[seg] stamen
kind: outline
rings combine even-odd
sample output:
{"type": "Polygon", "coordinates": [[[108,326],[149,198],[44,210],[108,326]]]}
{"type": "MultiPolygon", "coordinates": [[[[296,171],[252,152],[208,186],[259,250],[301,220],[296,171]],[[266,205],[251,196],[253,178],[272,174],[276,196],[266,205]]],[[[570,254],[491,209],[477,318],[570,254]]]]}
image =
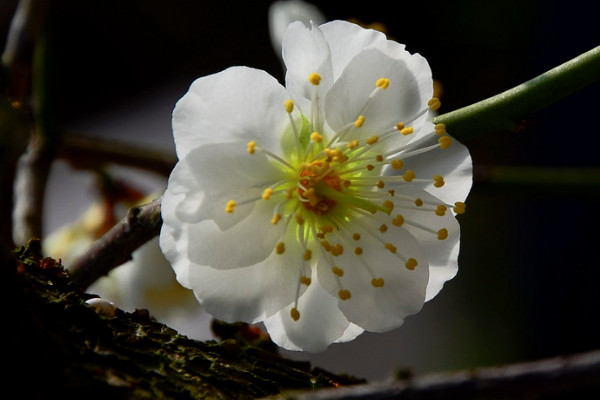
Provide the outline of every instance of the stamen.
{"type": "Polygon", "coordinates": [[[400,130],[400,133],[405,136],[413,133],[413,127],[407,127],[400,130]]]}
{"type": "Polygon", "coordinates": [[[441,136],[438,140],[439,145],[440,143],[440,148],[442,149],[446,149],[450,147],[452,143],[452,139],[448,136],[441,136]]]}
{"type": "Polygon", "coordinates": [[[333,274],[339,277],[342,277],[344,274],[344,270],[341,269],[336,266],[333,266],[332,269],[331,268],[333,274]]]}
{"type": "Polygon", "coordinates": [[[269,200],[273,194],[274,192],[272,188],[268,188],[264,190],[261,196],[262,199],[265,200],[269,200]]]}
{"type": "Polygon", "coordinates": [[[359,115],[355,122],[354,121],[354,126],[358,128],[359,127],[360,127],[364,124],[365,118],[363,115],[359,115]]]}
{"type": "Polygon", "coordinates": [[[311,279],[310,277],[302,276],[300,279],[301,284],[308,286],[311,284],[311,279]]]}
{"type": "Polygon", "coordinates": [[[290,311],[290,315],[291,317],[294,321],[298,321],[300,317],[300,314],[297,308],[295,307],[293,307],[290,311]]]}
{"type": "Polygon", "coordinates": [[[377,288],[382,287],[384,286],[384,282],[383,278],[373,278],[371,281],[372,286],[377,288]]]}
{"type": "Polygon", "coordinates": [[[352,236],[355,241],[357,241],[361,239],[361,237],[360,233],[354,233],[353,236],[352,236]]]}
{"type": "Polygon", "coordinates": [[[446,228],[441,228],[443,229],[438,230],[437,235],[438,240],[445,240],[448,236],[448,232],[446,228]]]}
{"type": "Polygon", "coordinates": [[[429,99],[428,105],[430,109],[430,110],[435,111],[439,109],[441,105],[441,103],[439,99],[435,97],[433,97],[430,101],[429,99]]]}
{"type": "Polygon", "coordinates": [[[323,136],[317,132],[315,131],[310,135],[310,139],[314,142],[321,143],[323,138],[323,136]]]}
{"type": "Polygon", "coordinates": [[[456,202],[454,207],[453,209],[456,214],[462,214],[465,212],[466,208],[466,204],[462,202],[456,202]]]}
{"type": "Polygon", "coordinates": [[[444,178],[440,175],[434,175],[433,179],[434,181],[434,186],[438,188],[439,188],[445,185],[444,178]]]}
{"type": "Polygon", "coordinates": [[[440,136],[446,133],[446,128],[445,124],[440,123],[440,124],[435,125],[435,131],[438,136],[440,136]]]}
{"type": "Polygon", "coordinates": [[[379,139],[380,138],[376,135],[366,140],[366,143],[370,145],[376,144],[379,139]]]}
{"type": "Polygon", "coordinates": [[[444,205],[438,205],[435,211],[435,214],[439,216],[444,216],[447,210],[447,207],[444,205]]]}
{"type": "Polygon", "coordinates": [[[275,213],[272,218],[271,220],[271,224],[275,225],[280,221],[282,217],[281,214],[277,213],[275,213]]]}
{"type": "Polygon", "coordinates": [[[390,83],[389,79],[385,78],[381,78],[376,81],[376,86],[384,90],[388,88],[390,83]]]}
{"type": "Polygon", "coordinates": [[[402,178],[407,182],[411,182],[414,179],[416,175],[415,175],[414,171],[410,170],[408,170],[403,174],[402,178]]]}
{"type": "Polygon", "coordinates": [[[285,243],[283,242],[278,242],[275,248],[276,254],[283,254],[285,251],[285,243]]]}
{"type": "Polygon", "coordinates": [[[253,154],[255,153],[255,149],[256,143],[255,141],[249,141],[247,145],[247,151],[249,154],[253,154]]]}
{"type": "Polygon", "coordinates": [[[395,160],[391,160],[390,164],[394,170],[399,170],[403,168],[404,164],[403,160],[399,159],[393,159],[395,160]]]}
{"type": "Polygon", "coordinates": [[[316,86],[318,86],[321,80],[321,76],[317,73],[311,73],[308,79],[310,83],[316,86]]]}
{"type": "Polygon", "coordinates": [[[284,105],[285,109],[288,114],[293,112],[294,107],[294,103],[292,99],[290,99],[286,101],[285,100],[284,105]]]}
{"type": "Polygon", "coordinates": [[[405,267],[410,270],[414,270],[418,264],[417,260],[413,258],[409,258],[406,262],[405,267]]]}
{"type": "Polygon", "coordinates": [[[345,290],[340,290],[338,293],[339,298],[344,301],[349,299],[351,298],[351,294],[350,291],[343,289],[345,290]]]}
{"type": "Polygon", "coordinates": [[[235,208],[236,204],[235,200],[229,200],[226,204],[225,211],[228,213],[233,213],[233,212],[235,208]]]}

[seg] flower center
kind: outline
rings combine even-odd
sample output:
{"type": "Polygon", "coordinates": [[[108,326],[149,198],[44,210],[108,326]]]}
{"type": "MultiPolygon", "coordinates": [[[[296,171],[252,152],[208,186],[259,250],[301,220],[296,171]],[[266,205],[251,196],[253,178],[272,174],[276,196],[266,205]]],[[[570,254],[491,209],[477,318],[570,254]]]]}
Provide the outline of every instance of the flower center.
{"type": "Polygon", "coordinates": [[[336,206],[337,201],[327,196],[327,192],[332,189],[338,192],[342,192],[342,180],[330,167],[329,163],[322,161],[316,161],[307,165],[303,165],[300,169],[298,194],[304,208],[312,212],[318,216],[322,216],[332,210],[336,206]]]}

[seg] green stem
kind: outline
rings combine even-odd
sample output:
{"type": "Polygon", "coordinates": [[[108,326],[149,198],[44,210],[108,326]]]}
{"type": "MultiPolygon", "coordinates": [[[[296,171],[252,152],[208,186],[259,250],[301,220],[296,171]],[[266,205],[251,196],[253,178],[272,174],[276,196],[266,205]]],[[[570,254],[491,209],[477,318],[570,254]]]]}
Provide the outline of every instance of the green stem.
{"type": "Polygon", "coordinates": [[[443,123],[451,134],[460,139],[465,139],[475,135],[503,130],[516,131],[522,126],[523,120],[535,112],[600,79],[600,46],[599,46],[522,84],[497,95],[471,105],[436,117],[433,122],[437,124],[443,123]]]}

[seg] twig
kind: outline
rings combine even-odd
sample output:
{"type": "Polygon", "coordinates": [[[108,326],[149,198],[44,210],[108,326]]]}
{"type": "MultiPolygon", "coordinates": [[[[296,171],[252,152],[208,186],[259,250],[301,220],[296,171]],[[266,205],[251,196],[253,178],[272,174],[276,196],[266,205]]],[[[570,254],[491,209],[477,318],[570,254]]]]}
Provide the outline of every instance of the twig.
{"type": "Polygon", "coordinates": [[[73,281],[81,287],[86,288],[99,278],[105,275],[114,268],[130,260],[132,252],[157,235],[162,225],[162,219],[160,209],[162,198],[158,198],[150,203],[130,209],[127,216],[93,244],[91,248],[77,259],[70,268],[70,273],[73,281]]]}
{"type": "Polygon", "coordinates": [[[481,134],[503,130],[515,131],[521,126],[522,122],[532,114],[588,85],[600,81],[600,46],[599,46],[524,83],[497,95],[460,109],[439,116],[434,119],[435,124],[444,123],[451,134],[461,140],[477,134],[481,134]]]}
{"type": "Polygon", "coordinates": [[[156,150],[146,149],[106,139],[67,133],[62,134],[59,152],[57,156],[65,159],[78,168],[92,168],[101,167],[108,163],[115,163],[123,165],[137,167],[163,175],[168,176],[172,170],[177,160],[174,154],[156,150]]]}
{"type": "Polygon", "coordinates": [[[326,389],[314,392],[301,392],[284,394],[277,398],[300,400],[388,400],[400,400],[404,399],[419,400],[440,399],[449,400],[458,399],[462,400],[477,399],[550,399],[569,398],[577,399],[586,398],[591,393],[600,394],[600,349],[587,353],[491,368],[482,368],[477,370],[448,373],[431,374],[405,381],[390,383],[371,384],[342,388],[334,390],[326,389]]]}

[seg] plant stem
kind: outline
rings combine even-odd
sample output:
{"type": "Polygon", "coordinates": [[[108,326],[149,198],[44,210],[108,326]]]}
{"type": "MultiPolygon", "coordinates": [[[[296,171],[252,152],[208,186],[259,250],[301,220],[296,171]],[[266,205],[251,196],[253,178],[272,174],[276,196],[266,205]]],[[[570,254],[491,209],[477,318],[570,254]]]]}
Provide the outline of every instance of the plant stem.
{"type": "Polygon", "coordinates": [[[596,82],[600,79],[600,46],[593,49],[522,84],[497,95],[460,109],[440,115],[433,119],[435,124],[443,123],[451,134],[460,139],[465,139],[475,135],[503,130],[516,131],[521,127],[524,120],[535,112],[561,99],[586,86],[596,82]]]}

